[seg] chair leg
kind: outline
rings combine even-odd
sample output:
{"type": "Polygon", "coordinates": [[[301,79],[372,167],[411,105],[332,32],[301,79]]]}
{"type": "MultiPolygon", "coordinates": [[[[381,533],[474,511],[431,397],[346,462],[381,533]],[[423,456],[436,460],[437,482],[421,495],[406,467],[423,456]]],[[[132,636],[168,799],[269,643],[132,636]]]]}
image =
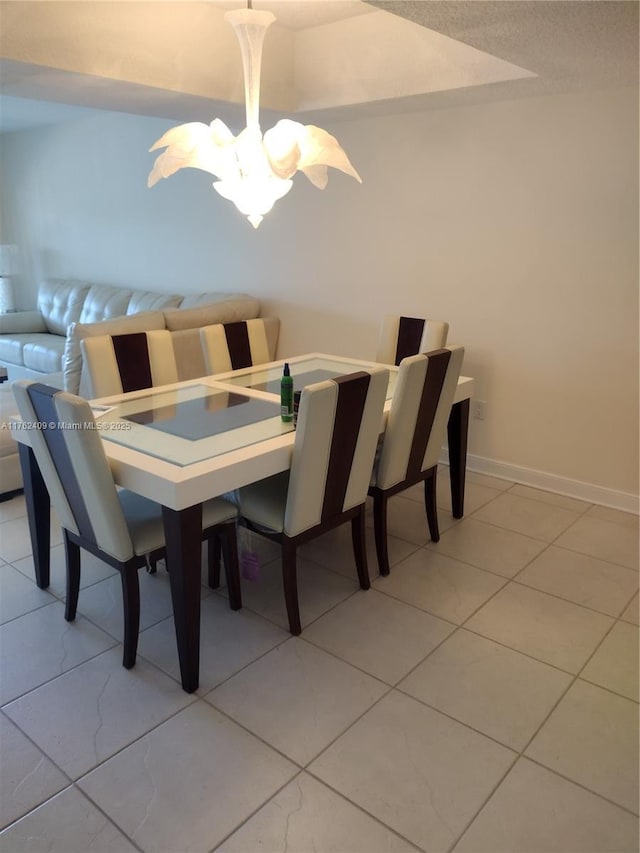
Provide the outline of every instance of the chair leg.
{"type": "Polygon", "coordinates": [[[438,542],[440,537],[437,514],[436,493],[436,483],[437,467],[433,467],[428,474],[424,481],[425,501],[425,507],[430,537],[432,542],[438,542]]]}
{"type": "MultiPolygon", "coordinates": [[[[230,606],[232,610],[239,610],[242,606],[240,577],[237,545],[236,528],[235,521],[221,526],[220,531],[222,537],[222,547],[224,551],[224,563],[230,606]]],[[[221,545],[219,536],[216,534],[215,538],[209,541],[209,550],[220,549],[221,545]]],[[[219,585],[220,559],[217,557],[218,587],[219,585]]],[[[209,577],[211,582],[211,571],[209,577]]]]}
{"type": "Polygon", "coordinates": [[[361,589],[366,590],[370,588],[370,582],[367,563],[366,542],[365,505],[363,504],[357,515],[352,518],[351,522],[353,550],[361,589]]]}
{"type": "Polygon", "coordinates": [[[121,575],[124,616],[124,643],[123,666],[128,669],[132,668],[135,664],[139,632],[140,612],[140,599],[137,566],[132,560],[122,564],[121,575]]]}
{"type": "Polygon", "coordinates": [[[301,628],[297,587],[296,545],[289,539],[283,535],[282,544],[282,562],[283,580],[285,599],[291,634],[296,636],[301,633],[301,628]]]}
{"type": "Polygon", "coordinates": [[[151,574],[155,574],[157,571],[157,561],[164,556],[164,549],[157,549],[149,553],[146,557],[147,566],[146,571],[151,574]]]}
{"type": "Polygon", "coordinates": [[[67,590],[65,612],[65,617],[66,621],[73,621],[76,615],[79,593],[81,566],[81,559],[80,546],[70,540],[65,530],[64,537],[66,564],[67,590]]]}
{"type": "MultiPolygon", "coordinates": [[[[221,543],[219,534],[216,531],[208,540],[207,552],[208,578],[208,586],[213,589],[219,588],[220,584],[220,575],[221,543]]],[[[227,560],[225,554],[225,571],[228,575],[227,564],[227,560]]],[[[236,560],[237,558],[237,547],[236,549],[236,560]]]]}
{"type": "Polygon", "coordinates": [[[376,490],[373,494],[374,503],[373,507],[374,513],[374,530],[376,550],[380,574],[384,576],[388,575],[390,570],[388,556],[387,533],[387,498],[384,492],[376,490]]]}

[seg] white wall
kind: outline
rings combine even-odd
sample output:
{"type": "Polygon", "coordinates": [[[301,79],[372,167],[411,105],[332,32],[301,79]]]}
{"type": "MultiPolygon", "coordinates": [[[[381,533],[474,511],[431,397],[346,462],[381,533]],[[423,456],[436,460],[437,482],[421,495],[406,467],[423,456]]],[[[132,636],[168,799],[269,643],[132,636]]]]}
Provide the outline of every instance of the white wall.
{"type": "Polygon", "coordinates": [[[44,276],[63,276],[165,291],[235,290],[253,292],[282,320],[280,353],[293,354],[314,349],[367,357],[374,355],[379,319],[384,312],[430,316],[451,322],[450,341],[467,346],[464,372],[477,378],[478,398],[487,401],[485,420],[471,422],[470,450],[474,455],[633,495],[638,493],[638,105],[636,89],[616,89],[594,93],[536,98],[337,123],[327,127],[336,134],[364,179],[363,186],[335,171],[323,193],[299,176],[291,193],[269,214],[257,232],[211,189],[206,174],[187,170],[147,191],[145,183],[153,158],[146,150],[172,122],[110,113],[46,129],[6,135],[3,140],[2,176],[6,239],[22,246],[25,268],[19,299],[24,307],[33,304],[36,282],[44,276]]]}

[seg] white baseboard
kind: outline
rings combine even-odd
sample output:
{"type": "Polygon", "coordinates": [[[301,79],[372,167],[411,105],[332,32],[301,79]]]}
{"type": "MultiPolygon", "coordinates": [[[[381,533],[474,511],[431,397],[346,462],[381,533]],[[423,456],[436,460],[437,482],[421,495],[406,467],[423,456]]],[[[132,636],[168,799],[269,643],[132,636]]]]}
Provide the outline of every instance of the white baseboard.
{"type": "MultiPolygon", "coordinates": [[[[549,473],[475,455],[467,454],[467,470],[541,489],[592,503],[640,515],[640,497],[636,495],[572,479],[549,473]]],[[[445,464],[449,462],[448,451],[445,447],[441,455],[440,461],[445,464]]]]}

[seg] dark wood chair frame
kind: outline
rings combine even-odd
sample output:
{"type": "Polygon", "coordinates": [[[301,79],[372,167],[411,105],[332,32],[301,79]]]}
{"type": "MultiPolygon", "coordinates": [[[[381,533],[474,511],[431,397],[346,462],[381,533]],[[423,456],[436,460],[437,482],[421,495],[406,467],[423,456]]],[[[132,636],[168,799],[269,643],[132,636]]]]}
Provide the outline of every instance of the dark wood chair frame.
{"type": "Polygon", "coordinates": [[[440,539],[437,515],[436,490],[437,464],[431,468],[425,470],[418,476],[409,478],[385,490],[372,485],[367,492],[373,498],[374,532],[376,551],[379,566],[380,574],[386,576],[390,571],[388,555],[387,526],[387,506],[390,498],[414,485],[424,481],[424,495],[425,509],[431,541],[436,542],[440,539]]]}
{"type": "MultiPolygon", "coordinates": [[[[137,651],[140,615],[140,600],[138,570],[147,564],[147,555],[136,555],[126,561],[120,561],[98,548],[94,542],[63,528],[66,561],[67,583],[67,596],[65,610],[65,619],[73,622],[76,616],[79,593],[81,569],[81,549],[86,550],[119,571],[122,585],[124,616],[124,643],[123,666],[128,669],[134,667],[137,651]]],[[[212,540],[217,542],[223,553],[231,609],[236,610],[241,609],[241,596],[237,550],[236,521],[232,520],[204,530],[202,540],[208,540],[209,571],[211,571],[211,560],[215,550],[212,540]]],[[[164,556],[164,549],[152,552],[156,560],[164,556]]]]}
{"type": "MultiPolygon", "coordinates": [[[[241,517],[240,523],[252,531],[281,545],[282,571],[285,600],[291,635],[298,636],[301,632],[297,580],[297,548],[325,533],[350,521],[354,555],[358,577],[361,589],[366,590],[370,588],[370,582],[367,563],[365,529],[365,518],[366,504],[363,503],[339,514],[326,519],[321,523],[292,537],[287,536],[284,532],[268,531],[254,525],[248,519],[241,517]]],[[[215,583],[216,579],[215,575],[210,579],[215,583]]],[[[217,580],[219,585],[219,566],[217,580]]]]}

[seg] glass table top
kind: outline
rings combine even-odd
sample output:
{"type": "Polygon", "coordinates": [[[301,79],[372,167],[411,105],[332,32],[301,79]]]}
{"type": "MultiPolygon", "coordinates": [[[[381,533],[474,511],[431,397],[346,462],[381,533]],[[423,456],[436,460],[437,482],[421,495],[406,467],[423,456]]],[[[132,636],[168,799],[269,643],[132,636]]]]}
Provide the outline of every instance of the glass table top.
{"type": "Polygon", "coordinates": [[[270,400],[257,398],[244,393],[240,389],[222,390],[199,384],[161,392],[156,392],[117,404],[99,419],[102,438],[181,466],[191,464],[268,439],[277,437],[293,430],[293,424],[281,421],[279,399],[270,400]]]}
{"type": "MultiPolygon", "coordinates": [[[[294,384],[294,390],[301,390],[307,385],[355,372],[367,366],[372,366],[371,363],[359,364],[351,360],[318,356],[311,356],[298,359],[293,359],[289,362],[294,384]]],[[[284,362],[275,365],[264,367],[259,366],[236,371],[234,375],[227,376],[220,380],[227,384],[234,385],[279,395],[284,362]]],[[[388,401],[393,395],[397,374],[396,370],[390,369],[389,383],[386,397],[388,401]]]]}

